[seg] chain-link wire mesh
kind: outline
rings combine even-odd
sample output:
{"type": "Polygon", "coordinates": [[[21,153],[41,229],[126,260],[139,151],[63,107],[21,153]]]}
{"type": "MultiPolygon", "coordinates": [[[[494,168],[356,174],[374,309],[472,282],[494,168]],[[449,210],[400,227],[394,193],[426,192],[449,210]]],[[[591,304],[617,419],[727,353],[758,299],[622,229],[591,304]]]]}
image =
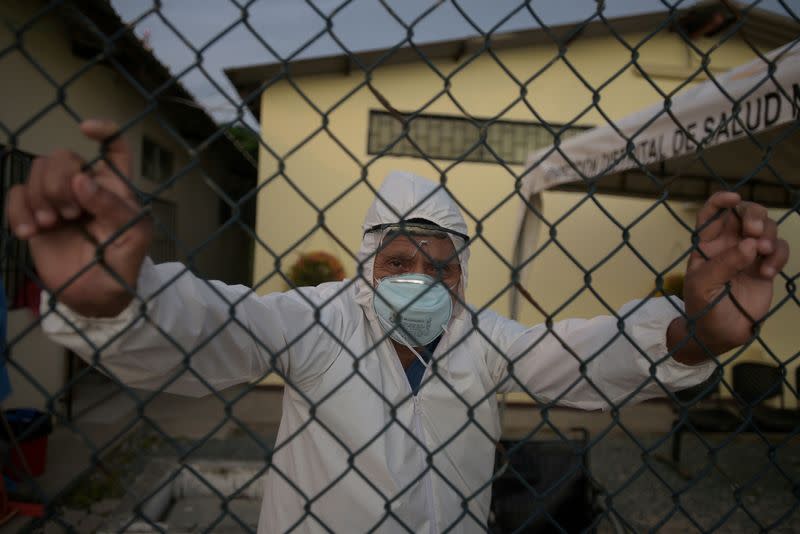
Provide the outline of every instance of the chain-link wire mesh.
{"type": "Polygon", "coordinates": [[[297,1],[311,28],[288,53],[259,24],[287,7],[279,2],[231,0],[213,6],[205,41],[187,34],[188,21],[157,1],[123,20],[105,0],[3,3],[2,89],[3,281],[8,297],[6,360],[14,391],[3,407],[36,407],[33,418],[6,411],[2,512],[18,511],[8,524],[28,532],[231,532],[260,531],[472,532],[795,531],[800,523],[800,368],[796,340],[798,263],[792,258],[777,276],[766,316],[754,319],[726,285],[694,318],[682,314],[683,270],[691,254],[705,258],[704,235],[732,213],[696,214],[711,193],[725,189],[767,206],[780,236],[797,245],[800,78],[780,79],[778,66],[800,52],[800,10],[790,2],[661,2],[644,11],[597,3],[558,8],[531,2],[499,3],[487,25],[466,2],[400,3],[297,1]],[[9,190],[32,177],[31,165],[62,147],[82,154],[82,169],[123,185],[140,208],[104,235],[91,225],[99,216],[61,222],[79,232],[92,253],[82,260],[70,249],[56,266],[36,262],[7,220],[9,190]],[[725,300],[750,319],[746,340],[727,353],[703,344],[696,322],[725,300]],[[206,64],[229,36],[244,35],[265,61],[226,72],[239,94],[233,97],[206,64]],[[88,318],[64,307],[103,282],[131,303],[117,318],[88,318]],[[419,342],[427,326],[379,320],[381,304],[403,319],[423,305],[439,311],[450,302],[443,335],[419,342]],[[362,9],[359,25],[390,24],[399,39],[376,51],[339,29],[343,19],[362,9]],[[680,96],[704,82],[716,88],[725,112],[686,122],[680,96]],[[388,169],[405,168],[434,180],[398,204],[392,190],[379,188],[388,169]],[[213,119],[182,85],[197,75],[235,112],[213,119]],[[166,57],[141,29],[158,26],[193,59],[169,70],[153,56],[166,57]],[[153,228],[143,274],[113,257],[151,222],[153,228]],[[92,116],[115,120],[119,131],[98,145],[81,137],[77,125],[92,116]],[[573,178],[540,195],[531,178],[555,159],[573,178]],[[761,68],[751,86],[732,96],[725,71],[752,61],[761,68]],[[410,271],[429,275],[400,281],[423,288],[397,306],[392,280],[410,271]],[[672,358],[695,341],[710,362],[691,370],[672,358]],[[687,319],[689,339],[667,348],[664,330],[674,316],[687,319]],[[436,221],[446,192],[467,223],[436,221]],[[672,129],[665,146],[649,140],[648,128],[668,118],[672,129]],[[445,18],[456,19],[472,36],[444,39],[445,18]],[[601,128],[614,138],[615,145],[590,162],[601,128]],[[522,211],[538,225],[524,247],[518,225],[522,211]],[[657,112],[632,122],[627,117],[655,103],[657,112]],[[377,206],[363,229],[361,216],[377,195],[377,206]],[[526,328],[495,315],[509,310],[526,328]],[[571,315],[604,317],[564,323],[571,315]],[[335,52],[317,57],[323,41],[335,52]]]}

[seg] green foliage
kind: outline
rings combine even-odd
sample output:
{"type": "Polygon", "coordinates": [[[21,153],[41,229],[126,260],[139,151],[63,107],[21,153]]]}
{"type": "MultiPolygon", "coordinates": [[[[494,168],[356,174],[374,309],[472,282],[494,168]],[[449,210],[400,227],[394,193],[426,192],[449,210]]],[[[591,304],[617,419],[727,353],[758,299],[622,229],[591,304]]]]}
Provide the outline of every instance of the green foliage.
{"type": "Polygon", "coordinates": [[[231,136],[235,139],[242,149],[246,151],[254,160],[258,161],[259,139],[258,135],[249,128],[242,126],[233,126],[228,129],[231,136]]]}

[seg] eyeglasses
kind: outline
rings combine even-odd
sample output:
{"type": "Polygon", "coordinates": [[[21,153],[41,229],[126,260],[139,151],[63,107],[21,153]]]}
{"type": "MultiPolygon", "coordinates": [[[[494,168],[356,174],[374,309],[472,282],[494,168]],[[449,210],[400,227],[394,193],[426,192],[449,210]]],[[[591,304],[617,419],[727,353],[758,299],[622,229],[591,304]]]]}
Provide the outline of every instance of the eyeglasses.
{"type": "Polygon", "coordinates": [[[407,221],[403,221],[395,223],[388,223],[375,225],[364,232],[367,233],[382,231],[389,229],[409,234],[428,235],[439,234],[443,236],[448,235],[460,238],[465,243],[469,242],[469,236],[440,226],[434,223],[428,222],[421,219],[414,219],[407,221]]]}
{"type": "Polygon", "coordinates": [[[380,278],[413,272],[421,272],[442,283],[451,290],[455,289],[461,279],[461,266],[457,255],[467,244],[462,234],[446,232],[438,227],[407,223],[389,224],[373,231],[381,232],[374,270],[380,278]],[[438,243],[447,243],[439,246],[438,243]]]}

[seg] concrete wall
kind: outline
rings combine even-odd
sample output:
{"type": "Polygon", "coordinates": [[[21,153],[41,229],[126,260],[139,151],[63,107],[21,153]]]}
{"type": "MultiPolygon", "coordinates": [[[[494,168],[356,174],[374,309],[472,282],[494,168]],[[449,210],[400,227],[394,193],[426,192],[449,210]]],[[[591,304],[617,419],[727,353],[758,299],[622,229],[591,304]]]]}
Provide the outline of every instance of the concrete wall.
{"type": "MultiPolygon", "coordinates": [[[[258,290],[264,293],[287,287],[274,273],[277,267],[286,269],[299,252],[321,249],[337,254],[345,263],[348,275],[353,276],[356,264],[351,258],[359,246],[363,216],[374,195],[360,179],[362,175],[376,188],[391,169],[405,169],[436,180],[446,174],[447,186],[468,211],[467,220],[472,234],[480,221],[483,235],[496,251],[479,241],[472,246],[471,283],[466,295],[472,304],[508,313],[511,251],[521,202],[514,195],[515,175],[523,170],[519,165],[507,170],[495,164],[368,156],[368,110],[384,108],[365,85],[365,75],[356,68],[352,73],[296,77],[292,80],[308,99],[328,114],[327,130],[319,131],[323,119],[290,84],[271,85],[261,96],[263,139],[283,160],[284,174],[275,176],[278,160],[261,150],[257,226],[259,235],[276,253],[286,255],[280,266],[263,247],[256,247],[255,281],[267,280],[258,290]],[[343,248],[319,228],[305,240],[303,236],[316,227],[319,210],[324,210],[324,223],[343,241],[343,248]],[[349,186],[354,186],[344,199],[331,203],[349,186]],[[308,197],[308,201],[295,191],[289,180],[308,197]],[[339,147],[344,144],[352,156],[339,147]]],[[[546,121],[593,126],[606,121],[592,105],[593,93],[586,85],[599,89],[601,109],[612,121],[663,99],[658,90],[668,93],[693,74],[699,62],[675,34],[663,30],[639,47],[639,64],[654,73],[650,81],[629,65],[631,52],[614,38],[580,38],[571,44],[565,57],[584,80],[579,79],[563,60],[557,60],[529,84],[524,100],[519,84],[512,79],[527,80],[559,55],[555,46],[542,46],[496,52],[508,72],[486,53],[474,60],[434,61],[437,72],[422,62],[377,68],[371,75],[371,83],[397,110],[463,116],[453,99],[473,116],[536,121],[529,105],[546,121]],[[443,76],[450,82],[449,95],[444,92],[443,76]]],[[[579,194],[553,192],[544,194],[544,214],[549,221],[557,221],[558,240],[583,267],[593,266],[621,243],[621,232],[596,205],[579,194]]],[[[525,285],[549,314],[557,311],[556,318],[586,317],[607,312],[604,304],[584,288],[583,273],[558,247],[550,246],[536,261],[525,285]]],[[[625,247],[592,273],[592,286],[614,309],[634,298],[645,296],[654,285],[654,275],[625,247]]],[[[655,268],[663,269],[690,246],[689,236],[662,206],[633,227],[631,242],[655,268]]],[[[781,359],[789,359],[797,349],[789,328],[798,321],[798,309],[784,305],[764,330],[763,338],[781,359]]],[[[598,195],[595,199],[622,224],[629,224],[651,207],[651,202],[598,195]]],[[[721,72],[752,59],[753,53],[745,43],[733,38],[712,53],[711,68],[721,72]]],[[[670,202],[679,217],[692,226],[698,205],[670,202]]],[[[789,218],[781,228],[796,250],[800,242],[796,218],[789,218]]],[[[533,307],[523,303],[521,322],[534,325],[543,319],[533,307]]],[[[649,37],[645,33],[624,35],[632,47],[649,37]]],[[[695,44],[709,51],[716,43],[702,40],[695,44]]],[[[798,259],[794,259],[785,272],[797,273],[798,259]]],[[[787,293],[778,283],[777,298],[787,293]]]]}
{"type": "MultiPolygon", "coordinates": [[[[66,28],[56,16],[47,15],[24,32],[20,45],[30,59],[18,48],[4,55],[0,61],[0,100],[3,104],[0,108],[0,144],[11,144],[9,131],[16,134],[16,147],[35,155],[44,155],[57,148],[68,147],[87,159],[97,156],[97,146],[80,135],[77,125],[80,120],[91,117],[106,117],[123,124],[138,117],[145,110],[146,100],[111,66],[97,65],[81,72],[87,61],[72,54],[66,28]],[[57,86],[64,88],[64,99],[60,102],[57,86]],[[32,62],[31,58],[49,77],[49,81],[32,62]]],[[[204,277],[243,282],[249,279],[250,267],[249,249],[242,231],[228,231],[204,247],[198,248],[220,226],[218,198],[208,185],[211,179],[232,179],[222,162],[216,160],[213,154],[203,154],[200,167],[206,172],[194,169],[179,178],[175,185],[159,192],[159,197],[177,205],[176,232],[185,252],[195,252],[195,270],[204,277]]],[[[62,385],[65,372],[63,351],[44,340],[37,328],[25,335],[14,351],[14,357],[33,372],[38,380],[51,391],[62,385]]],[[[128,129],[127,137],[134,154],[134,177],[140,176],[140,154],[143,136],[147,135],[174,154],[176,174],[191,163],[190,156],[170,133],[162,127],[152,113],[128,129]]],[[[14,44],[14,37],[8,27],[21,28],[39,9],[38,2],[14,0],[0,3],[0,50],[14,44]]],[[[41,394],[31,394],[24,380],[13,377],[15,392],[9,404],[42,406],[41,394]]],[[[21,312],[11,312],[9,336],[30,324],[30,317],[21,312]]],[[[134,182],[144,191],[153,191],[159,185],[137,178],[134,182]]]]}

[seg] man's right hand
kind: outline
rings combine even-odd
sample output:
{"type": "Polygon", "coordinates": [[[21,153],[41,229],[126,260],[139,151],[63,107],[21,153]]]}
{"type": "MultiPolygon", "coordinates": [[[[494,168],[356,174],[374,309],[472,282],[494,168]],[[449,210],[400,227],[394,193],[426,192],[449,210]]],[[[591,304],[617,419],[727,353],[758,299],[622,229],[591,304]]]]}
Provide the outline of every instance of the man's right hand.
{"type": "Polygon", "coordinates": [[[117,125],[107,120],[87,120],[80,125],[81,132],[91,139],[106,144],[105,158],[90,170],[83,169],[85,162],[73,152],[60,150],[34,160],[27,182],[13,187],[8,194],[7,216],[10,228],[19,239],[28,240],[38,275],[48,290],[55,293],[58,300],[80,314],[91,317],[111,317],[121,312],[131,302],[141,266],[152,241],[152,226],[148,217],[140,217],[141,209],[134,193],[122,177],[131,178],[132,154],[117,125]],[[102,264],[97,262],[98,244],[102,246],[102,264]]]}

